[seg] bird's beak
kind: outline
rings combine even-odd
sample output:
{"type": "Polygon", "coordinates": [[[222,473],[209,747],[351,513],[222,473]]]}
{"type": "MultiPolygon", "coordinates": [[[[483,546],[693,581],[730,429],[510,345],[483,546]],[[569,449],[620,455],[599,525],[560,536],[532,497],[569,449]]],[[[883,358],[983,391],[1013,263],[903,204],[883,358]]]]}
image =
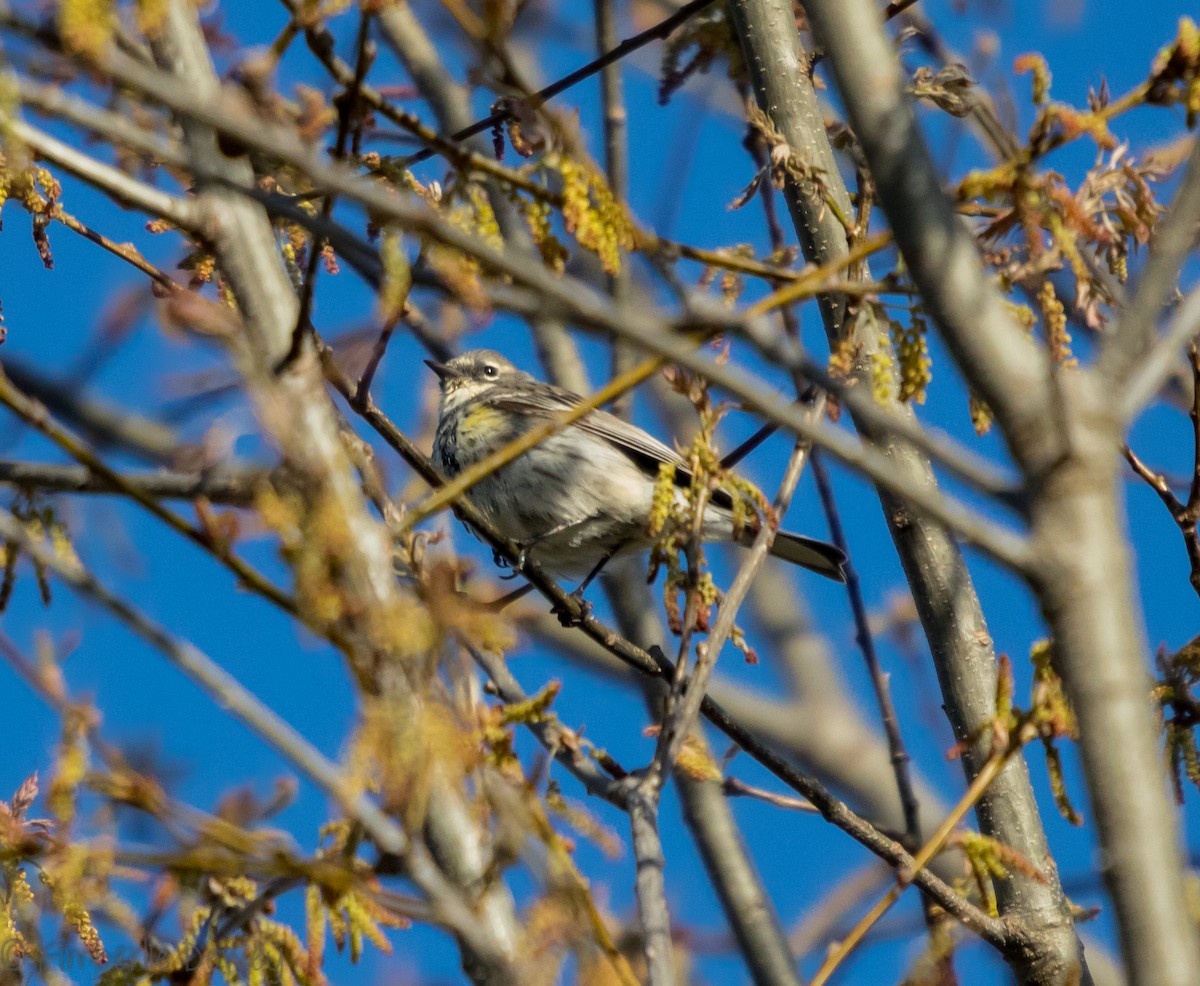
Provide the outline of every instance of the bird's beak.
{"type": "Polygon", "coordinates": [[[454,370],[446,364],[430,359],[425,359],[425,364],[443,381],[457,376],[454,370]]]}

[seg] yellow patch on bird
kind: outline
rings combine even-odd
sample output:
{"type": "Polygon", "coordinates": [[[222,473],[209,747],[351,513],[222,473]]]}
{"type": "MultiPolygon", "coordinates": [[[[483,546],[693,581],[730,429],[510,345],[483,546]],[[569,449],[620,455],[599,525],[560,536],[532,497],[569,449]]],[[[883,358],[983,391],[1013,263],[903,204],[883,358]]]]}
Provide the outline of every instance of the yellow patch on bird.
{"type": "Polygon", "coordinates": [[[500,424],[500,415],[498,411],[486,405],[480,405],[465,415],[459,426],[461,432],[464,428],[469,433],[474,429],[485,428],[500,424]]]}

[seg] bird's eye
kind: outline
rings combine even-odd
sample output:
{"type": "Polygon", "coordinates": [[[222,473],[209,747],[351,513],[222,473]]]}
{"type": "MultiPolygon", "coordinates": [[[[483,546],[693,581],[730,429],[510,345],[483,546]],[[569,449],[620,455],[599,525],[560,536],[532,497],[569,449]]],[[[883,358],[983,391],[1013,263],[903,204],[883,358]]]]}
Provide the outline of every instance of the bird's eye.
{"type": "Polygon", "coordinates": [[[498,374],[498,369],[495,365],[489,364],[484,366],[483,371],[483,375],[488,378],[495,378],[498,374]]]}

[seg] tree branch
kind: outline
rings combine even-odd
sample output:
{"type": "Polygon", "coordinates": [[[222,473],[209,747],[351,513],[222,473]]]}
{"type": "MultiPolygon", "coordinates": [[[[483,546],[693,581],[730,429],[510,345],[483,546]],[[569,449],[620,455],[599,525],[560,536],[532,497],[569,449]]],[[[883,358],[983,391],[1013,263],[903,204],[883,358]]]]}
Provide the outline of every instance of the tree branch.
{"type": "Polygon", "coordinates": [[[676,982],[670,919],[666,900],[664,874],[665,861],[658,829],[658,788],[646,789],[645,785],[636,782],[630,791],[628,812],[630,817],[632,841],[636,870],[635,886],[643,938],[642,949],[646,961],[649,986],[673,986],[676,982]]]}
{"type": "Polygon", "coordinates": [[[123,495],[126,488],[136,489],[147,497],[192,500],[200,498],[226,506],[245,507],[251,504],[258,486],[269,478],[268,470],[247,469],[206,471],[193,473],[170,471],[121,473],[118,480],[113,481],[85,466],[27,462],[0,461],[0,483],[37,492],[112,495],[123,495]]]}
{"type": "Polygon", "coordinates": [[[1119,411],[1122,423],[1127,426],[1156,395],[1178,366],[1182,352],[1200,333],[1200,288],[1195,288],[1185,298],[1176,310],[1173,319],[1164,334],[1157,339],[1136,365],[1129,368],[1129,373],[1123,386],[1119,411]]]}
{"type": "Polygon", "coordinates": [[[845,583],[855,627],[857,643],[862,653],[874,690],[895,776],[897,790],[904,814],[905,833],[910,851],[919,845],[921,837],[920,808],[913,786],[910,769],[910,759],[901,734],[899,722],[891,696],[889,676],[883,669],[876,650],[861,586],[844,531],[829,475],[819,454],[812,456],[812,472],[830,529],[832,542],[843,551],[846,561],[844,565],[845,583]]]}
{"type": "Polygon", "coordinates": [[[1047,357],[1009,317],[999,293],[985,276],[974,240],[945,197],[937,170],[918,129],[893,50],[884,32],[878,10],[867,0],[855,0],[848,5],[827,0],[807,0],[805,6],[814,34],[829,59],[853,127],[871,171],[880,204],[889,221],[910,276],[920,290],[923,302],[968,379],[988,403],[1005,433],[1020,464],[1030,466],[1030,445],[1014,435],[1044,435],[1041,420],[1053,404],[1047,357]]]}
{"type": "MultiPolygon", "coordinates": [[[[226,283],[236,299],[245,329],[245,352],[241,354],[242,369],[265,426],[282,451],[286,462],[309,484],[310,502],[342,524],[350,549],[338,557],[339,580],[357,612],[343,628],[357,645],[351,660],[360,682],[390,705],[394,714],[416,716],[418,698],[405,670],[392,667],[380,643],[390,639],[387,629],[398,603],[388,531],[369,515],[310,341],[305,343],[283,373],[275,371],[291,347],[300,304],[282,266],[269,219],[257,204],[228,186],[253,183],[249,162],[220,153],[212,123],[186,113],[181,117],[190,169],[197,181],[197,200],[215,224],[214,249],[226,283]]],[[[433,856],[411,854],[405,863],[414,880],[431,879],[439,867],[459,887],[478,887],[492,864],[489,840],[463,803],[463,793],[434,763],[425,834],[433,856]]],[[[197,102],[219,99],[220,87],[193,7],[182,0],[171,0],[163,31],[154,44],[156,61],[168,71],[156,71],[110,49],[107,58],[124,65],[129,73],[190,91],[197,102]]],[[[476,900],[475,935],[458,934],[465,969],[477,983],[505,984],[517,981],[519,926],[510,892],[502,882],[490,882],[476,900]]]]}
{"type": "MultiPolygon", "coordinates": [[[[995,711],[996,661],[984,615],[960,550],[941,518],[914,515],[884,486],[879,495],[930,646],[948,714],[957,738],[971,744],[962,760],[969,779],[976,777],[989,756],[986,744],[977,739],[995,711]]],[[[849,196],[843,186],[794,24],[792,5],[784,0],[737,0],[732,8],[761,108],[807,167],[816,171],[830,193],[849,210],[849,196]]],[[[902,243],[897,215],[889,216],[913,276],[924,296],[928,281],[949,282],[950,261],[960,264],[970,290],[945,297],[942,282],[932,286],[948,317],[965,317],[970,331],[980,336],[978,316],[991,310],[1001,333],[996,340],[978,344],[987,349],[1002,345],[1011,333],[999,299],[984,282],[973,242],[946,205],[935,177],[916,177],[930,203],[909,202],[916,185],[901,189],[906,222],[931,217],[938,222],[937,264],[927,255],[908,257],[923,228],[905,228],[902,243]]],[[[857,52],[855,65],[863,74],[844,95],[847,104],[873,99],[870,124],[854,126],[867,151],[885,151],[893,166],[913,138],[911,112],[905,109],[893,52],[883,39],[878,10],[867,3],[846,19],[855,33],[871,34],[872,61],[864,66],[857,52]],[[863,135],[864,127],[878,124],[887,129],[863,135]]],[[[1024,918],[1044,933],[1037,951],[1009,953],[1007,959],[1021,978],[1044,976],[1047,982],[1079,962],[1079,950],[1066,900],[1053,878],[1047,885],[1017,873],[996,885],[1001,914],[1024,918]]],[[[1034,860],[1050,856],[1024,759],[1013,758],[979,804],[977,813],[981,830],[1034,860]]],[[[785,189],[798,237],[809,258],[820,263],[847,253],[846,231],[821,204],[810,184],[792,181],[785,189]]],[[[877,444],[910,485],[936,488],[928,460],[914,449],[856,419],[861,434],[877,444]]],[[[867,358],[880,344],[875,333],[844,325],[844,309],[830,300],[822,309],[831,346],[839,345],[851,331],[867,358]]],[[[815,3],[806,6],[813,23],[838,20],[842,14],[815,3]]],[[[856,42],[835,34],[818,38],[835,62],[841,45],[856,42]]],[[[1020,372],[1044,375],[1044,363],[1035,351],[1020,372]]],[[[904,171],[894,171],[878,184],[880,193],[904,181],[904,171]]],[[[915,176],[928,164],[928,157],[919,146],[915,176]]],[[[1036,405],[1037,387],[1027,391],[1036,405]]]]}
{"type": "MultiPolygon", "coordinates": [[[[832,62],[839,88],[909,269],[965,377],[991,403],[994,395],[1004,403],[992,408],[1018,463],[1035,481],[1030,511],[1040,559],[1029,575],[1055,639],[1058,667],[1079,720],[1081,751],[1106,862],[1106,876],[1116,907],[1127,966],[1139,982],[1181,986],[1200,964],[1200,946],[1187,908],[1178,830],[1167,795],[1155,725],[1146,695],[1147,651],[1135,598],[1117,498],[1118,429],[1109,384],[1080,371],[1047,377],[1048,359],[1006,318],[999,297],[985,282],[972,241],[947,205],[902,88],[897,62],[870,0],[809,0],[805,5],[815,32],[832,62]]],[[[1057,881],[1041,889],[1031,885],[1026,901],[1045,940],[1023,974],[1052,983],[1074,974],[1083,958],[1057,881]]]]}

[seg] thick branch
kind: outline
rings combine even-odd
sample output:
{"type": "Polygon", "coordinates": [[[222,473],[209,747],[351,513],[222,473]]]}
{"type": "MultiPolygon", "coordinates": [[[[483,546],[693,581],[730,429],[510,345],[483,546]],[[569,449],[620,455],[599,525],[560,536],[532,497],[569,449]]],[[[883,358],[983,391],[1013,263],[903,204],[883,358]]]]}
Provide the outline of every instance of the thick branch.
{"type": "MultiPolygon", "coordinates": [[[[885,487],[880,498],[933,655],[949,718],[958,739],[977,738],[995,711],[996,664],[992,643],[973,583],[951,531],[929,517],[915,516],[885,487]]],[[[828,194],[849,208],[849,200],[827,138],[818,101],[806,68],[807,61],[795,29],[792,5],[784,0],[739,0],[732,7],[760,105],[804,164],[819,171],[828,194]]],[[[1080,959],[1068,906],[1056,882],[1045,883],[1015,874],[997,884],[1001,913],[1026,918],[1031,928],[1045,929],[1038,953],[1009,952],[1008,959],[1024,980],[1053,982],[1080,959]]],[[[1024,760],[1018,757],[1011,760],[976,809],[981,830],[1032,859],[1049,859],[1049,852],[1024,760]]],[[[847,252],[846,234],[810,186],[793,181],[785,190],[800,241],[810,259],[822,263],[847,252]]],[[[1001,304],[983,284],[973,243],[950,213],[938,245],[942,265],[952,260],[966,268],[973,304],[1001,304]]],[[[917,450],[856,417],[859,432],[877,443],[909,485],[936,489],[929,461],[917,450]]],[[[882,87],[881,100],[900,85],[893,55],[886,44],[882,57],[865,69],[865,78],[882,87]]],[[[841,307],[829,303],[822,308],[832,346],[857,327],[844,326],[841,307]]],[[[987,744],[976,739],[962,761],[972,780],[987,760],[987,744]]],[[[853,19],[858,29],[876,31],[877,10],[868,6],[853,19]]],[[[879,344],[876,332],[865,331],[856,340],[869,355],[879,344]]],[[[893,142],[911,118],[902,107],[891,131],[893,142]]],[[[945,205],[935,182],[930,208],[939,213],[945,205]]],[[[955,295],[949,312],[958,314],[966,298],[955,295]]],[[[922,255],[923,275],[932,275],[928,256],[922,255]]],[[[948,279],[945,266],[936,272],[936,280],[948,279]]],[[[917,230],[904,230],[909,247],[917,230]]],[[[1041,365],[1034,359],[1022,371],[1041,365]]],[[[900,224],[892,217],[898,240],[900,224]]]]}
{"type": "Polygon", "coordinates": [[[807,0],[805,6],[815,37],[829,57],[849,117],[871,171],[880,204],[886,214],[911,277],[964,374],[993,410],[1019,462],[1030,465],[1026,435],[1043,435],[1040,421],[1051,405],[1052,394],[1047,359],[1006,312],[1000,294],[985,275],[974,240],[943,194],[937,169],[920,134],[891,43],[884,32],[878,9],[868,0],[807,0]]]}
{"type": "MultiPolygon", "coordinates": [[[[229,186],[254,181],[248,160],[227,158],[218,148],[211,124],[186,113],[182,118],[185,146],[197,181],[198,202],[214,223],[213,244],[224,279],[235,297],[246,329],[242,369],[262,419],[290,465],[311,485],[312,502],[337,517],[352,548],[338,557],[343,590],[361,608],[348,631],[358,636],[359,651],[354,661],[359,680],[374,690],[401,715],[417,715],[412,683],[379,646],[389,638],[384,627],[396,611],[397,598],[388,533],[368,512],[311,344],[306,341],[283,373],[275,373],[280,359],[290,353],[300,305],[280,260],[270,222],[261,207],[229,186]]],[[[462,793],[434,767],[426,836],[438,866],[459,886],[478,887],[491,867],[490,843],[463,803],[462,793]]],[[[459,936],[465,970],[479,983],[513,983],[520,926],[506,885],[492,881],[477,900],[477,936],[459,936]],[[488,947],[477,947],[480,936],[488,947]]],[[[155,58],[169,75],[123,58],[130,73],[149,73],[202,99],[218,97],[220,88],[194,9],[180,0],[171,3],[164,31],[155,44],[155,58]]],[[[414,858],[408,859],[408,870],[415,880],[414,858]]]]}
{"type": "MultiPolygon", "coordinates": [[[[1200,951],[1179,876],[1184,868],[1146,690],[1147,657],[1117,502],[1118,438],[1110,386],[1076,372],[1048,382],[1046,358],[1004,316],[998,295],[985,283],[971,239],[951,214],[903,91],[896,60],[870,0],[808,0],[806,7],[815,32],[832,61],[842,95],[910,271],[965,377],[990,402],[1018,463],[1037,478],[1032,513],[1042,560],[1032,579],[1056,641],[1059,667],[1080,722],[1081,750],[1105,859],[1106,877],[1116,905],[1127,967],[1138,982],[1182,986],[1200,965],[1200,951]]],[[[1032,887],[1030,925],[1045,930],[1043,941],[1023,970],[1038,981],[1061,982],[1076,974],[1079,949],[1056,883],[1039,893],[1032,887]]]]}
{"type": "Polygon", "coordinates": [[[1043,573],[1035,586],[1054,640],[1056,663],[1079,723],[1080,752],[1099,835],[1104,878],[1114,903],[1129,982],[1154,986],[1182,986],[1193,981],[1200,964],[1200,948],[1183,878],[1187,871],[1175,809],[1168,792],[1157,722],[1150,697],[1149,657],[1126,547],[1121,495],[1118,425],[1112,420],[1108,386],[1094,379],[1081,400],[1087,427],[1076,427],[1077,455],[1054,470],[1034,505],[1034,524],[1043,560],[1043,573]]]}

